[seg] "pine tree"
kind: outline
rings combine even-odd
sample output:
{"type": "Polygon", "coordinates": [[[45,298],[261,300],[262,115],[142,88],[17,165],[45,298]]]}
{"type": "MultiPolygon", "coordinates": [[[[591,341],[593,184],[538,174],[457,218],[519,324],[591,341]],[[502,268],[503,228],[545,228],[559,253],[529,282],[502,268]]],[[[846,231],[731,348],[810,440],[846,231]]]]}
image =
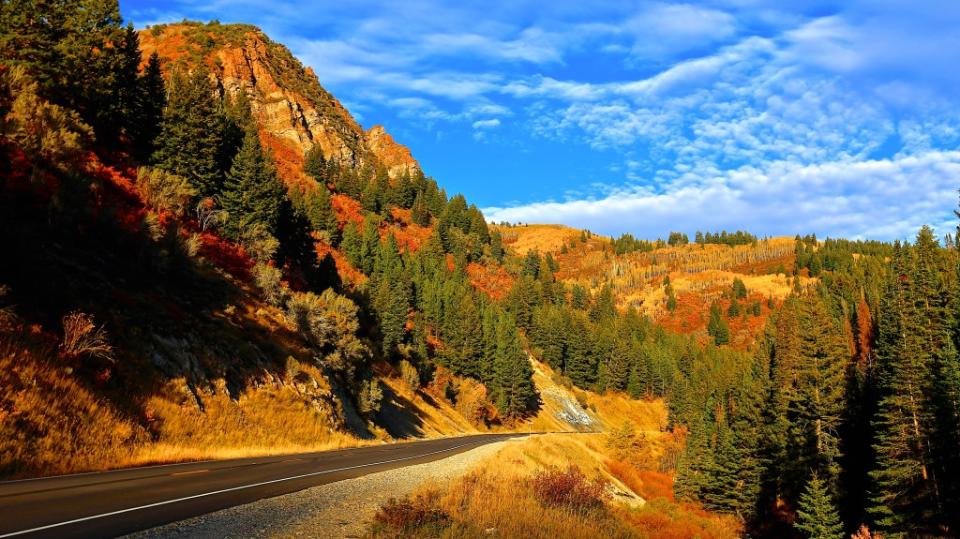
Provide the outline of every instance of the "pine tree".
{"type": "Polygon", "coordinates": [[[580,313],[575,313],[571,321],[571,331],[566,337],[565,345],[567,352],[565,363],[566,368],[565,373],[578,387],[589,388],[597,379],[597,360],[593,353],[593,349],[591,336],[592,332],[588,320],[580,313]]]}
{"type": "Polygon", "coordinates": [[[936,487],[932,473],[931,438],[932,417],[926,399],[931,393],[931,350],[925,349],[922,337],[928,330],[918,326],[922,323],[918,307],[924,304],[918,296],[910,248],[898,246],[893,259],[893,274],[884,297],[878,324],[877,360],[879,401],[874,421],[876,466],[870,475],[874,485],[868,511],[878,529],[889,534],[917,533],[922,530],[922,523],[930,523],[937,505],[935,498],[936,487]]]}
{"type": "Polygon", "coordinates": [[[359,262],[358,268],[367,275],[371,275],[374,269],[375,257],[379,251],[380,239],[378,228],[379,228],[378,218],[369,216],[363,221],[363,230],[359,253],[357,258],[359,262]]]}
{"type": "Polygon", "coordinates": [[[496,230],[491,234],[490,249],[491,256],[498,262],[502,263],[504,258],[505,253],[502,241],[502,236],[498,230],[496,230]]]}
{"type": "Polygon", "coordinates": [[[302,196],[304,206],[303,210],[313,230],[326,233],[330,244],[336,246],[340,240],[341,235],[336,214],[332,206],[329,192],[324,181],[314,189],[306,188],[302,196]]]}
{"type": "Polygon", "coordinates": [[[90,0],[73,2],[28,0],[6,0],[0,6],[0,63],[9,66],[22,65],[39,86],[39,94],[52,103],[78,112],[85,123],[93,127],[98,144],[113,148],[130,123],[131,98],[135,93],[139,54],[137,36],[131,27],[124,28],[118,2],[114,0],[90,0]]]}
{"type": "Polygon", "coordinates": [[[168,101],[164,114],[160,133],[156,142],[157,149],[153,156],[153,162],[158,167],[188,179],[205,197],[219,194],[223,181],[223,176],[219,160],[223,142],[221,114],[213,96],[213,90],[206,72],[201,69],[196,69],[186,76],[176,71],[171,78],[168,101]]]}
{"type": "Polygon", "coordinates": [[[743,281],[739,278],[736,278],[733,280],[732,291],[735,299],[745,299],[748,293],[747,289],[743,281]]]}
{"type": "Polygon", "coordinates": [[[142,161],[146,161],[156,150],[155,142],[160,132],[166,100],[166,86],[162,75],[159,57],[155,51],[149,58],[146,66],[138,81],[137,109],[131,132],[131,136],[134,155],[142,161]]]}
{"type": "Polygon", "coordinates": [[[223,188],[222,203],[229,217],[224,229],[228,236],[237,240],[244,240],[257,231],[275,234],[278,221],[280,206],[284,198],[284,190],[278,179],[274,168],[268,157],[264,154],[257,132],[251,127],[247,131],[240,149],[235,158],[223,188]]]}
{"type": "Polygon", "coordinates": [[[844,535],[844,530],[829,488],[825,482],[814,473],[810,478],[800,499],[795,526],[807,539],[842,539],[844,535]]]}
{"type": "Polygon", "coordinates": [[[494,361],[494,375],[495,379],[494,398],[499,410],[507,416],[513,416],[525,413],[529,408],[536,394],[532,381],[532,367],[523,348],[520,336],[515,324],[508,314],[503,313],[497,326],[497,346],[494,361]]]}
{"type": "Polygon", "coordinates": [[[348,261],[356,268],[360,268],[362,263],[361,254],[363,241],[356,224],[350,220],[345,226],[343,232],[343,236],[340,247],[348,261]]]}
{"type": "Polygon", "coordinates": [[[425,200],[422,193],[421,193],[416,196],[411,209],[411,220],[416,224],[423,227],[431,226],[431,216],[425,200]]]}
{"type": "Polygon", "coordinates": [[[714,337],[714,342],[717,346],[729,343],[729,327],[726,321],[723,317],[722,310],[718,301],[711,304],[707,330],[709,335],[714,337]]]}
{"type": "Polygon", "coordinates": [[[607,362],[605,388],[615,390],[622,390],[626,388],[632,362],[632,350],[634,350],[634,344],[626,335],[618,334],[614,340],[614,345],[612,349],[607,362]]]}

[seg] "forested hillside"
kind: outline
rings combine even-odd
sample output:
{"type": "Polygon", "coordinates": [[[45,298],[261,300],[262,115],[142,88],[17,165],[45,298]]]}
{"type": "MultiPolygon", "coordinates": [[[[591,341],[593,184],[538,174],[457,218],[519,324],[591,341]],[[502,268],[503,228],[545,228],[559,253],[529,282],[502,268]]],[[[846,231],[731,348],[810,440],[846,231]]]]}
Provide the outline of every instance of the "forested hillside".
{"type": "Polygon", "coordinates": [[[939,241],[927,227],[908,243],[757,237],[747,232],[669,233],[666,240],[600,237],[587,231],[544,225],[490,225],[464,194],[449,195],[381,126],[364,130],[289,51],[252,26],[186,22],[136,31],[121,20],[116,1],[63,2],[0,1],[0,368],[0,476],[24,476],[263,451],[294,451],[408,437],[494,429],[604,427],[666,401],[668,417],[655,437],[637,434],[628,422],[611,435],[621,476],[667,486],[670,511],[716,512],[750,535],[776,537],[957,536],[960,514],[960,382],[957,250],[951,237],[939,241]]]}

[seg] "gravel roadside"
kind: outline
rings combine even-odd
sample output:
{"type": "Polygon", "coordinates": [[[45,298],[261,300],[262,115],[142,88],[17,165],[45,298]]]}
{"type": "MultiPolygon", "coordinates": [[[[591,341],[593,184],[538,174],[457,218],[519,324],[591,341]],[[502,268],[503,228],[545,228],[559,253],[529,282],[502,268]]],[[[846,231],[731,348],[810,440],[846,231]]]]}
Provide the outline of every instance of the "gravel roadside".
{"type": "Polygon", "coordinates": [[[361,537],[379,506],[390,498],[409,494],[426,481],[439,482],[448,481],[460,477],[480,461],[494,454],[512,440],[485,445],[438,461],[381,472],[312,488],[290,494],[262,500],[131,534],[124,537],[128,539],[214,538],[241,538],[260,537],[283,538],[354,538],[361,537]]]}

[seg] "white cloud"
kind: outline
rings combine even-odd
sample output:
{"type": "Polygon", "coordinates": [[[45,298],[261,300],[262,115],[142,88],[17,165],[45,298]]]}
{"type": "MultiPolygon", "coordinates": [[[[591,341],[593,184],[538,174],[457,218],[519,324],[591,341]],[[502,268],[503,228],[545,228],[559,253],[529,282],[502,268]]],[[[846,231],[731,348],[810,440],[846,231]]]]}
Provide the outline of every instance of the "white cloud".
{"type": "Polygon", "coordinates": [[[656,59],[669,58],[676,54],[707,45],[732,37],[736,31],[736,18],[727,12],[685,4],[654,3],[649,5],[627,23],[626,27],[634,34],[635,40],[631,51],[636,59],[656,59]]]}
{"type": "Polygon", "coordinates": [[[518,206],[485,208],[484,213],[490,221],[557,223],[586,227],[601,233],[616,234],[628,231],[650,238],[663,236],[670,230],[686,231],[743,228],[767,231],[774,234],[814,233],[853,238],[908,238],[924,224],[934,225],[940,233],[952,232],[954,224],[945,218],[956,204],[957,180],[960,176],[960,151],[929,153],[892,159],[807,165],[785,162],[774,163],[763,169],[744,167],[687,183],[679,181],[655,191],[645,186],[622,187],[601,198],[532,203],[518,206]]]}
{"type": "Polygon", "coordinates": [[[486,130],[495,128],[500,127],[501,123],[499,119],[494,118],[494,119],[479,120],[474,122],[472,125],[473,129],[478,130],[486,130]]]}

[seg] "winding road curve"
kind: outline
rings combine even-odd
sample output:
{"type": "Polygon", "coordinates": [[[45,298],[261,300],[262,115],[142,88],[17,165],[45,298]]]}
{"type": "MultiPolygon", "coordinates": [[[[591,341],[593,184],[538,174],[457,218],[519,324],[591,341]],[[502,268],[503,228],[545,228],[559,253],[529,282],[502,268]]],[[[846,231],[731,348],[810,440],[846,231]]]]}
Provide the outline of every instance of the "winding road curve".
{"type": "Polygon", "coordinates": [[[524,434],[489,434],[300,454],[185,463],[14,481],[0,482],[0,539],[10,537],[39,538],[112,537],[262,499],[376,472],[434,461],[484,445],[524,434]]]}

